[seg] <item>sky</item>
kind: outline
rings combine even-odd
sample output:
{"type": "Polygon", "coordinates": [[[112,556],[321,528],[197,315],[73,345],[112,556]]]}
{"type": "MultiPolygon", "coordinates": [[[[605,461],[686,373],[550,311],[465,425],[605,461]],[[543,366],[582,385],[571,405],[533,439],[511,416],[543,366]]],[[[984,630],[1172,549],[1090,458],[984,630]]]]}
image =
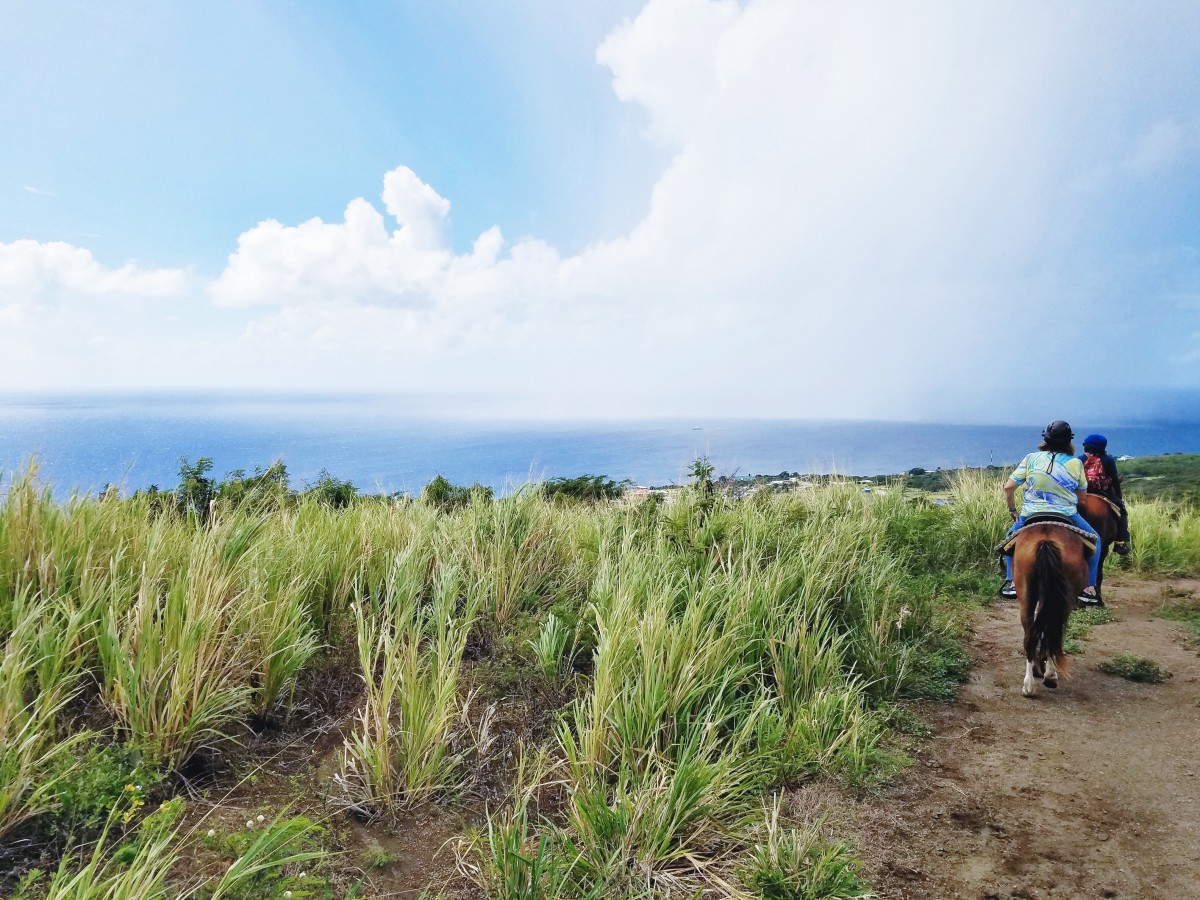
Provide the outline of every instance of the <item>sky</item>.
{"type": "Polygon", "coordinates": [[[512,0],[505,2],[24,2],[0,3],[0,391],[199,390],[397,392],[423,397],[452,414],[546,418],[706,415],[1026,423],[1067,416],[1200,418],[1200,8],[1192,2],[807,2],[803,0],[512,0]]]}

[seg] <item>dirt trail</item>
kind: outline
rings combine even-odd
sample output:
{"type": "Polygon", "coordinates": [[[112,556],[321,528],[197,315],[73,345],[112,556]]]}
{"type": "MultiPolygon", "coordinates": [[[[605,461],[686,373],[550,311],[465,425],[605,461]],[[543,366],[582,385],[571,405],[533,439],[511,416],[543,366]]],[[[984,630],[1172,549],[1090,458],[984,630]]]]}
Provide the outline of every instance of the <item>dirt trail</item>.
{"type": "Polygon", "coordinates": [[[860,805],[856,825],[874,881],[882,898],[1200,898],[1200,656],[1178,624],[1152,617],[1169,592],[1200,594],[1199,582],[1147,582],[1115,578],[1105,593],[1119,621],[1094,628],[1057,692],[1041,688],[1033,700],[1019,693],[1024,669],[1016,604],[998,603],[980,617],[971,645],[977,664],[956,705],[934,713],[935,736],[910,772],[878,803],[860,805]],[[1136,684],[1096,671],[1097,664],[1123,651],[1152,658],[1175,675],[1159,685],[1136,684]]]}

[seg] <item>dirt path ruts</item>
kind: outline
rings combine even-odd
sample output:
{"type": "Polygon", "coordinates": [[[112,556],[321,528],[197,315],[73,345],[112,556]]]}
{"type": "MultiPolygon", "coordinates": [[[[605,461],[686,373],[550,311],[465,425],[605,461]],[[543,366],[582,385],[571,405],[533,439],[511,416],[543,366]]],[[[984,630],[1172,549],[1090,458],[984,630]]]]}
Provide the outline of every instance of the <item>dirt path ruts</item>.
{"type": "Polygon", "coordinates": [[[1200,583],[1112,580],[1105,593],[1119,621],[1094,628],[1057,692],[1040,688],[1036,699],[1024,699],[1020,692],[1024,669],[1016,604],[997,603],[979,618],[972,642],[976,665],[956,704],[935,714],[936,735],[910,772],[879,802],[859,807],[860,842],[881,898],[1200,898],[1200,656],[1179,625],[1152,617],[1165,600],[1165,589],[1200,594],[1200,583]],[[1097,664],[1123,651],[1151,658],[1170,670],[1175,677],[1160,685],[1138,685],[1097,671],[1097,664]]]}

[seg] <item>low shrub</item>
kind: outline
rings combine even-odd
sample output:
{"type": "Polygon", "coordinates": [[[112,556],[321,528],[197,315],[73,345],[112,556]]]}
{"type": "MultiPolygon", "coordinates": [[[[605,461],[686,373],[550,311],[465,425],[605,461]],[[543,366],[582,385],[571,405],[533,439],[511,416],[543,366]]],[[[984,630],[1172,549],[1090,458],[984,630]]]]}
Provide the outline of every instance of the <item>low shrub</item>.
{"type": "Polygon", "coordinates": [[[1099,671],[1135,682],[1154,684],[1160,683],[1172,677],[1171,673],[1154,661],[1150,659],[1129,654],[1120,654],[1098,665],[1099,671]]]}
{"type": "Polygon", "coordinates": [[[563,477],[555,478],[541,484],[541,492],[548,500],[562,502],[594,502],[619,499],[624,493],[628,482],[617,482],[605,476],[595,475],[585,475],[571,478],[563,477]]]}
{"type": "Polygon", "coordinates": [[[316,478],[311,484],[306,485],[304,496],[335,509],[342,509],[350,506],[358,497],[358,490],[351,481],[338,479],[325,469],[321,469],[316,478]]]}
{"type": "Polygon", "coordinates": [[[138,752],[126,745],[92,743],[77,757],[58,763],[65,773],[52,772],[51,777],[57,786],[54,811],[48,819],[59,833],[78,837],[101,826],[111,812],[123,803],[129,804],[136,798],[140,803],[162,780],[162,774],[143,760],[138,752]]]}
{"type": "Polygon", "coordinates": [[[852,855],[849,845],[840,841],[829,841],[823,836],[820,822],[798,829],[780,827],[777,804],[767,822],[763,838],[751,852],[739,872],[742,881],[763,900],[816,900],[821,897],[836,900],[851,900],[873,896],[861,874],[861,863],[852,855]]]}
{"type": "Polygon", "coordinates": [[[425,504],[446,512],[468,506],[474,501],[489,502],[494,498],[492,488],[476,483],[469,487],[458,486],[451,483],[443,475],[438,475],[425,486],[421,494],[421,499],[425,504]]]}

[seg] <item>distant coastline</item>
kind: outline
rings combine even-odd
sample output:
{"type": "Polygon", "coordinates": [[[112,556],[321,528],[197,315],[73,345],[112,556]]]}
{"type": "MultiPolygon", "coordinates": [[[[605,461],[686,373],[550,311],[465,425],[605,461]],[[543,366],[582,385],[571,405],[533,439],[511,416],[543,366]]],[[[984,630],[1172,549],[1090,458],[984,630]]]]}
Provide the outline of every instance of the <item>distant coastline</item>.
{"type": "MultiPolygon", "coordinates": [[[[439,474],[455,484],[481,483],[498,492],[529,481],[597,474],[640,485],[684,484],[692,460],[707,456],[717,476],[744,477],[749,473],[840,473],[862,479],[921,470],[1012,465],[1035,444],[1041,425],[971,425],[925,423],[667,419],[651,421],[549,423],[451,420],[418,416],[375,398],[250,397],[231,404],[218,397],[160,395],[152,404],[130,396],[78,396],[50,398],[23,397],[19,403],[0,402],[0,472],[5,478],[37,454],[44,479],[58,490],[94,490],[111,483],[132,490],[177,483],[181,458],[212,457],[216,475],[284,462],[296,484],[314,481],[323,469],[353,483],[362,493],[415,493],[439,474]]],[[[1076,427],[1105,432],[1116,455],[1150,456],[1200,452],[1200,423],[1168,422],[1121,426],[1098,422],[1075,422],[1076,427]]]]}

